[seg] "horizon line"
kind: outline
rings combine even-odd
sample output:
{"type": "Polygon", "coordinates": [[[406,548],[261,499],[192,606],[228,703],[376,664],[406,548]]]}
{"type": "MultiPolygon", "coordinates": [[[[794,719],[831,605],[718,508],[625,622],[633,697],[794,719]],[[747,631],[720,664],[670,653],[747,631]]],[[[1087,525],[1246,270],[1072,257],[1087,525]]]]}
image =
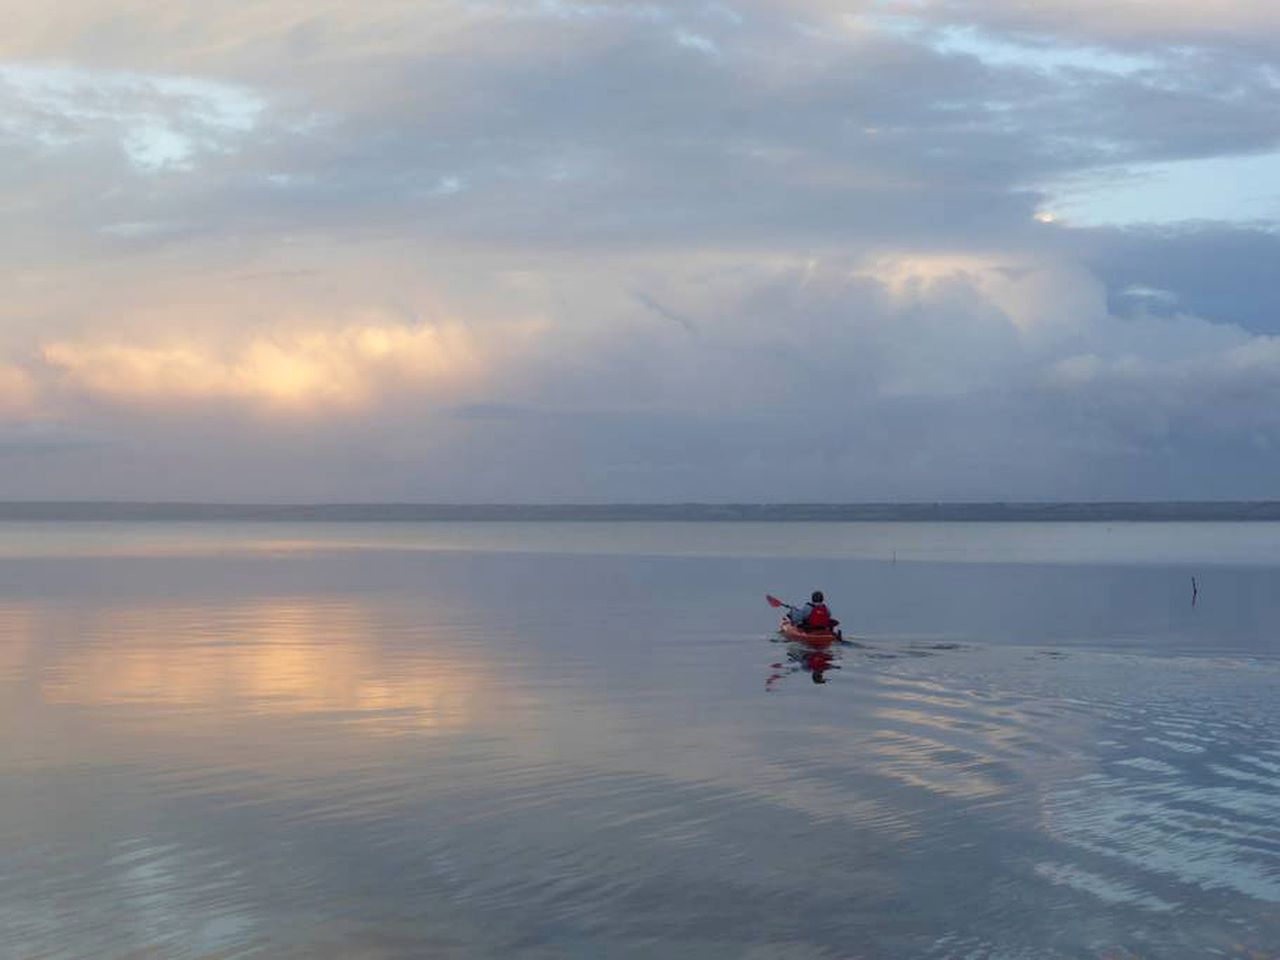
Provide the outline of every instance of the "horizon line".
{"type": "Polygon", "coordinates": [[[1150,499],[1121,498],[1095,499],[1008,499],[796,500],[617,500],[606,501],[574,500],[553,501],[533,500],[457,501],[449,500],[230,500],[80,498],[18,498],[0,499],[0,507],[17,506],[196,506],[284,508],[345,507],[486,508],[591,508],[736,507],[765,508],[781,507],[984,506],[1093,506],[1116,505],[1265,505],[1280,504],[1280,496],[1272,498],[1172,498],[1150,499]]]}
{"type": "Polygon", "coordinates": [[[900,521],[1280,521],[1280,500],[1006,501],[724,502],[576,503],[324,502],[262,503],[203,501],[22,500],[0,502],[0,522],[43,521],[297,522],[566,521],[849,522],[900,521]]]}

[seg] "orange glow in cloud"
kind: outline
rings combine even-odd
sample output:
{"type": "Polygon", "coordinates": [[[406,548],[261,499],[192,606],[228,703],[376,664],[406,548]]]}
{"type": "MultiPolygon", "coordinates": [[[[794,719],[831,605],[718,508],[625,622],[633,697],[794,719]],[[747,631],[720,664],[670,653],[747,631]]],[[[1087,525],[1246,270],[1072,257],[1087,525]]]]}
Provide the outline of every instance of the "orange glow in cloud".
{"type": "Polygon", "coordinates": [[[41,358],[66,385],[89,394],[134,403],[192,400],[236,400],[260,403],[277,409],[357,408],[369,405],[381,388],[394,383],[411,389],[453,385],[476,378],[485,368],[474,336],[462,324],[409,326],[390,323],[363,323],[332,330],[299,331],[275,336],[256,336],[234,351],[222,351],[205,344],[146,345],[66,340],[45,344],[41,358]]]}
{"type": "Polygon", "coordinates": [[[999,269],[1007,260],[978,254],[901,252],[870,258],[855,271],[856,275],[873,279],[881,283],[896,297],[913,298],[938,283],[958,278],[972,279],[982,278],[999,269]]]}

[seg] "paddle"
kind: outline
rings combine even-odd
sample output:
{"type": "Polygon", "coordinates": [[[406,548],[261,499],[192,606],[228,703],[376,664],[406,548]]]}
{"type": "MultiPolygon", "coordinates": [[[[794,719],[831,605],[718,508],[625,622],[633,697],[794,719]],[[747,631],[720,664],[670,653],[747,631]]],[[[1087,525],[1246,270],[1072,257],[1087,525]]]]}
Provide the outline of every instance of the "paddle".
{"type": "Polygon", "coordinates": [[[789,610],[794,610],[795,608],[791,605],[786,603],[771,595],[766,595],[766,600],[770,606],[775,608],[784,607],[789,610]]]}

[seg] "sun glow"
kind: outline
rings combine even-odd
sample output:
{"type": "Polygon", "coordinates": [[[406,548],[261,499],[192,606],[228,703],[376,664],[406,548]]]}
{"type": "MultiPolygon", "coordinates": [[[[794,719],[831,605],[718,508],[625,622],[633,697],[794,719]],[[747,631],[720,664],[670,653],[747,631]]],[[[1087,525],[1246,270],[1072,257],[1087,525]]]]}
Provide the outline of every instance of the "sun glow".
{"type": "Polygon", "coordinates": [[[381,390],[394,385],[417,388],[458,383],[478,375],[484,366],[473,336],[462,324],[409,326],[363,322],[331,331],[305,331],[255,337],[231,352],[203,344],[151,345],[62,341],[45,344],[41,357],[65,386],[90,394],[138,404],[158,401],[219,399],[257,402],[281,409],[357,408],[369,405],[381,390]]]}
{"type": "Polygon", "coordinates": [[[876,258],[863,266],[856,274],[877,281],[900,305],[942,302],[958,288],[966,288],[987,303],[1022,335],[1053,338],[1071,334],[1106,313],[1105,289],[1100,282],[1085,270],[1049,260],[1014,257],[994,257],[960,254],[906,254],[876,258]]]}

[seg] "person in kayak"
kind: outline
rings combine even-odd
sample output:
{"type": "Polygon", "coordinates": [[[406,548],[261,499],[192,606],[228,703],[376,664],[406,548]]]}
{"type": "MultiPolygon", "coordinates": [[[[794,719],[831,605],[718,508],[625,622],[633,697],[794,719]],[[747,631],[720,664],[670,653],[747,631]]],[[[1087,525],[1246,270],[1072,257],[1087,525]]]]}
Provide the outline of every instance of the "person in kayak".
{"type": "Polygon", "coordinates": [[[804,630],[816,631],[825,630],[834,630],[840,622],[833,618],[825,602],[824,594],[820,591],[814,591],[809,602],[801,607],[791,607],[787,616],[794,625],[804,630]]]}

